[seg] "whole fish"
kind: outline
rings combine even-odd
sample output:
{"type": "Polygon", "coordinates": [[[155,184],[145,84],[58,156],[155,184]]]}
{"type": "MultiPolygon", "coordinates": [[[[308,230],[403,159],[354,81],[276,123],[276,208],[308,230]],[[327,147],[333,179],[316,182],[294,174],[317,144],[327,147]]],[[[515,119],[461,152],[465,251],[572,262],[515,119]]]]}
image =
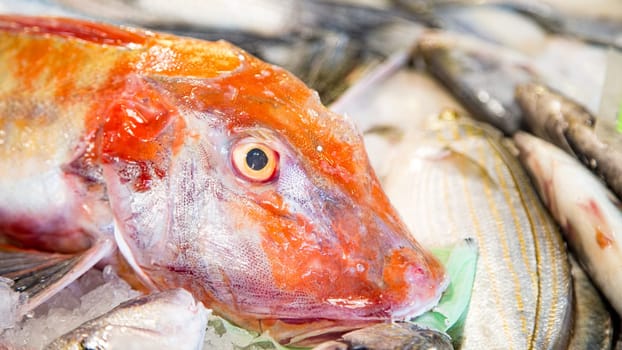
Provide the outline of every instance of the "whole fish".
{"type": "Polygon", "coordinates": [[[619,202],[594,175],[587,170],[575,159],[553,145],[526,133],[521,132],[514,137],[515,142],[520,151],[520,158],[532,176],[542,198],[565,233],[566,240],[590,276],[618,313],[622,316],[622,296],[619,292],[622,285],[622,256],[619,233],[622,232],[622,212],[619,202]]]}
{"type": "Polygon", "coordinates": [[[127,349],[166,349],[179,348],[200,350],[203,346],[203,340],[207,324],[208,312],[201,303],[196,301],[190,293],[182,289],[174,289],[135,298],[123,303],[105,314],[85,323],[50,343],[44,348],[49,350],[72,349],[100,349],[104,350],[127,349]]]}
{"type": "Polygon", "coordinates": [[[408,323],[386,323],[372,326],[347,333],[338,341],[333,341],[325,343],[313,348],[313,350],[353,350],[357,349],[376,350],[453,350],[450,338],[446,335],[408,323]]]}
{"type": "Polygon", "coordinates": [[[618,198],[622,198],[622,135],[616,129],[615,125],[606,119],[597,118],[580,104],[543,85],[531,83],[518,86],[516,90],[516,98],[524,113],[526,121],[535,134],[555,144],[571,154],[576,156],[587,166],[604,179],[612,190],[617,194],[618,198]]]}
{"type": "Polygon", "coordinates": [[[253,330],[267,331],[280,342],[301,342],[309,337],[417,315],[435,306],[448,282],[441,263],[417,243],[389,202],[369,164],[361,138],[351,121],[324,108],[315,93],[286,71],[263,62],[225,42],[211,42],[69,19],[10,16],[0,16],[0,223],[0,230],[9,241],[24,248],[52,251],[50,260],[38,253],[32,261],[10,260],[22,252],[9,249],[0,256],[0,275],[10,276],[30,298],[26,310],[35,306],[102,259],[116,265],[121,275],[145,291],[185,288],[208,307],[237,324],[253,330]]]}
{"type": "Polygon", "coordinates": [[[514,102],[513,97],[516,84],[533,80],[537,77],[537,73],[528,66],[522,64],[522,60],[512,53],[498,49],[472,39],[433,33],[420,38],[418,51],[424,59],[428,70],[435,76],[456,96],[475,118],[489,123],[510,135],[522,127],[522,120],[519,108],[514,102]]]}
{"type": "MultiPolygon", "coordinates": [[[[492,124],[507,134],[512,134],[526,124],[523,118],[521,109],[514,98],[516,87],[531,82],[542,82],[579,101],[593,111],[597,110],[605,74],[607,54],[605,50],[592,47],[583,43],[557,37],[542,39],[542,47],[524,53],[462,35],[438,32],[427,34],[421,37],[418,48],[426,63],[428,70],[440,80],[458,98],[474,117],[492,124]]],[[[471,22],[478,22],[478,17],[470,17],[471,22]]],[[[528,38],[527,43],[534,42],[528,38]]]]}
{"type": "Polygon", "coordinates": [[[468,237],[475,237],[479,246],[479,255],[472,296],[462,335],[455,338],[461,349],[562,349],[567,345],[572,317],[572,285],[566,250],[556,225],[540,202],[520,164],[505,146],[501,134],[489,126],[461,117],[453,111],[446,111],[430,121],[424,129],[413,129],[406,134],[395,155],[392,168],[384,183],[387,193],[410,228],[416,227],[421,233],[418,238],[427,245],[443,245],[468,237]]]}

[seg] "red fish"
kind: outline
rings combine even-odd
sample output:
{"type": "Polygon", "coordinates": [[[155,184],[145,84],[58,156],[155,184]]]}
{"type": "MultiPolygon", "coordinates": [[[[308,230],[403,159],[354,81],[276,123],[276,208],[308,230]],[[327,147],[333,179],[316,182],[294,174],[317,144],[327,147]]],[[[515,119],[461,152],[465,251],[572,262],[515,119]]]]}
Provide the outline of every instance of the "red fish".
{"type": "MultiPolygon", "coordinates": [[[[29,308],[41,302],[102,259],[115,265],[123,276],[147,292],[183,287],[220,315],[252,330],[267,330],[282,342],[295,341],[319,334],[418,315],[435,305],[448,282],[441,264],[415,241],[389,202],[369,164],[362,140],[351,121],[328,110],[320,103],[318,95],[285,70],[263,62],[227,42],[210,42],[71,19],[0,16],[0,231],[13,246],[57,253],[47,260],[33,252],[36,261],[70,261],[72,267],[44,284],[46,291],[32,296],[29,308]]],[[[5,254],[16,254],[16,250],[4,247],[5,254]]]]}

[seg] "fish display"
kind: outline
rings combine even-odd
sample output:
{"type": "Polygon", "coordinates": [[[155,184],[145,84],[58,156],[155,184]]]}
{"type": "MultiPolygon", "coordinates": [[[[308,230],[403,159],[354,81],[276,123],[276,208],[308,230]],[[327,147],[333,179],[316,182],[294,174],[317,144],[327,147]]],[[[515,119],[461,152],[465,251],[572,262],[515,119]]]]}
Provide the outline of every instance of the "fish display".
{"type": "Polygon", "coordinates": [[[527,349],[551,349],[564,348],[568,342],[569,333],[565,331],[572,323],[572,284],[565,246],[555,223],[539,200],[526,174],[518,161],[505,146],[501,133],[482,123],[477,123],[450,110],[428,121],[424,128],[411,129],[405,136],[394,157],[394,164],[383,183],[387,193],[409,227],[423,232],[418,237],[422,244],[447,244],[458,239],[473,237],[478,243],[480,252],[470,306],[464,322],[463,335],[456,340],[460,349],[504,348],[527,349]]]}
{"type": "Polygon", "coordinates": [[[50,350],[57,349],[100,349],[104,350],[123,349],[164,349],[179,348],[200,350],[203,346],[203,342],[208,316],[208,312],[201,303],[196,301],[190,293],[182,289],[173,289],[139,297],[124,303],[103,315],[85,323],[72,331],[60,337],[44,348],[50,350]]]}
{"type": "Polygon", "coordinates": [[[622,213],[619,202],[589,170],[585,169],[578,161],[558,148],[529,134],[520,132],[513,138],[520,151],[520,158],[532,176],[540,194],[550,211],[564,231],[566,240],[590,276],[618,313],[622,315],[622,299],[619,292],[622,281],[620,270],[622,263],[618,233],[622,228],[622,213]]]}
{"type": "Polygon", "coordinates": [[[214,312],[248,329],[266,331],[283,343],[311,342],[313,336],[359,328],[369,324],[412,317],[434,307],[448,283],[442,264],[416,242],[387,198],[369,164],[362,141],[351,121],[324,108],[314,92],[286,71],[263,62],[225,42],[211,42],[72,19],[14,16],[0,16],[0,107],[2,138],[0,145],[0,228],[5,240],[21,248],[1,249],[0,266],[16,282],[34,275],[46,278],[46,284],[23,283],[20,291],[30,296],[24,312],[36,306],[103,259],[115,265],[122,276],[144,292],[184,287],[214,312]],[[22,260],[16,270],[15,254],[32,253],[33,260],[22,260]],[[51,252],[34,253],[32,249],[51,252]]]}
{"type": "MultiPolygon", "coordinates": [[[[531,183],[516,160],[518,143],[525,162],[525,128],[556,144],[594,170],[618,196],[590,194],[599,208],[619,207],[622,144],[613,124],[598,117],[607,98],[617,114],[620,95],[609,94],[604,79],[615,80],[610,47],[620,47],[622,8],[618,0],[586,2],[547,0],[422,0],[150,1],[0,0],[0,13],[72,17],[77,19],[0,15],[0,285],[0,327],[0,346],[38,348],[87,320],[107,312],[55,341],[50,347],[84,348],[123,338],[122,348],[167,344],[174,339],[199,349],[205,320],[198,313],[171,319],[174,328],[187,321],[191,329],[141,332],[142,315],[160,322],[202,303],[211,310],[203,349],[286,349],[318,345],[315,350],[344,349],[515,348],[611,349],[619,339],[616,311],[595,288],[614,291],[617,276],[598,284],[612,260],[591,257],[589,247],[615,253],[615,238],[592,213],[569,207],[568,195],[541,204],[533,189],[547,172],[536,168],[531,183]],[[71,321],[60,305],[74,308],[73,292],[77,281],[103,268],[130,283],[122,300],[71,321]],[[443,309],[445,300],[472,292],[471,305],[455,328],[429,329],[405,321],[427,310],[420,320],[443,309]],[[473,289],[461,283],[456,271],[437,247],[468,240],[479,256],[473,289]],[[582,242],[572,230],[564,236],[583,269],[568,255],[553,220],[563,206],[593,241],[582,242]],[[183,303],[170,303],[166,293],[184,293],[183,303]],[[111,312],[106,311],[140,292],[144,295],[111,312]],[[514,143],[494,129],[508,136],[520,132],[514,143]],[[469,120],[466,113],[493,127],[469,120]]],[[[104,291],[122,290],[117,284],[105,284],[104,291]]],[[[578,184],[554,180],[562,189],[578,184]]],[[[72,311],[90,310],[87,302],[72,311]]]]}

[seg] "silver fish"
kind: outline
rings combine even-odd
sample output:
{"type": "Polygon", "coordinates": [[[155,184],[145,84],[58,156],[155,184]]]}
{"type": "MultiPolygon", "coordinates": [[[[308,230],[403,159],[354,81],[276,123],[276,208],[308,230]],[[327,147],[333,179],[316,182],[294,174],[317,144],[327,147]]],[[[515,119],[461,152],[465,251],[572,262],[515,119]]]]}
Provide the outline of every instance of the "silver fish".
{"type": "Polygon", "coordinates": [[[611,303],[618,313],[622,316],[622,295],[619,290],[622,286],[622,254],[619,234],[622,230],[622,214],[619,201],[604,187],[600,181],[576,160],[560,149],[536,137],[520,132],[513,138],[520,151],[521,160],[530,173],[543,200],[565,233],[565,238],[595,283],[611,303]]]}
{"type": "Polygon", "coordinates": [[[461,349],[532,349],[562,348],[567,342],[572,308],[572,285],[566,251],[557,227],[540,202],[520,164],[502,143],[501,135],[487,126],[459,117],[453,112],[446,112],[430,123],[425,131],[414,130],[405,136],[394,160],[393,166],[384,183],[385,190],[408,225],[425,246],[441,245],[470,236],[478,240],[480,253],[470,307],[465,322],[461,349]]]}
{"type": "Polygon", "coordinates": [[[201,349],[207,324],[208,312],[201,303],[196,301],[189,292],[183,289],[175,289],[136,298],[123,303],[107,313],[97,318],[87,322],[70,332],[60,337],[44,348],[48,350],[59,349],[99,349],[103,350],[126,349],[171,349],[175,348],[194,349],[201,349]]]}
{"type": "Polygon", "coordinates": [[[607,119],[597,119],[588,111],[578,103],[542,85],[536,84],[528,84],[517,87],[516,98],[523,111],[527,122],[536,135],[550,141],[570,153],[577,156],[587,166],[603,178],[618,197],[622,198],[622,134],[618,133],[607,119]]]}

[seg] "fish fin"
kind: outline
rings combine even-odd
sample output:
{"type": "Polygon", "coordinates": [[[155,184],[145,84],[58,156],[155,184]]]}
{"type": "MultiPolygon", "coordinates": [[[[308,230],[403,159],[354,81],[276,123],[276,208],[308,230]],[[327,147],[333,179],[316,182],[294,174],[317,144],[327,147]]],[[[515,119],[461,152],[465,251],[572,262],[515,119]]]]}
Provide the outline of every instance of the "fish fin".
{"type": "Polygon", "coordinates": [[[59,291],[75,280],[91,268],[104,257],[110,254],[114,248],[111,240],[100,240],[87,250],[77,254],[63,254],[43,252],[18,248],[8,245],[0,245],[0,276],[13,280],[12,289],[27,296],[26,302],[21,306],[19,311],[22,316],[44,302],[59,291]]]}

